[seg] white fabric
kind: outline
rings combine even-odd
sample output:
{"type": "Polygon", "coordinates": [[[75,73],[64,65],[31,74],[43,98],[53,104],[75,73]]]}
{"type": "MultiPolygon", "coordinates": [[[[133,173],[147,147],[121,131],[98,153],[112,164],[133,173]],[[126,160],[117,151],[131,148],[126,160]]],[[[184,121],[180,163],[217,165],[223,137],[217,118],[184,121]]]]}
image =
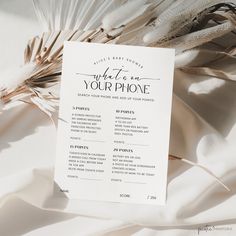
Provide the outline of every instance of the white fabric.
{"type": "MultiPolygon", "coordinates": [[[[0,235],[7,236],[25,235],[29,236],[44,235],[80,235],[118,235],[150,236],[159,235],[197,235],[199,226],[210,225],[207,231],[200,231],[200,235],[236,235],[236,171],[236,149],[235,145],[236,137],[236,84],[219,80],[214,78],[199,77],[176,72],[174,88],[175,95],[173,101],[171,136],[170,153],[203,164],[223,181],[232,190],[228,192],[216,182],[214,178],[199,168],[174,160],[169,161],[167,205],[163,207],[132,204],[123,204],[70,200],[54,194],[53,169],[55,154],[56,129],[45,115],[33,106],[23,105],[9,109],[0,115],[0,235]],[[231,227],[231,230],[216,230],[216,227],[231,227]]],[[[15,0],[0,0],[0,24],[1,34],[0,55],[0,72],[7,67],[22,64],[23,51],[28,39],[40,32],[40,28],[35,17],[30,0],[19,1],[15,0]]]]}

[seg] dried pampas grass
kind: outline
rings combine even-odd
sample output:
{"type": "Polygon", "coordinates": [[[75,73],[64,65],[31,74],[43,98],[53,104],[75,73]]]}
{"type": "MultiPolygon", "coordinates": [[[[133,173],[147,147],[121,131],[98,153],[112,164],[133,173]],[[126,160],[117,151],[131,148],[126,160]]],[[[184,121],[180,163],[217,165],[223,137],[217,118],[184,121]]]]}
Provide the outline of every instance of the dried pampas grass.
{"type": "Polygon", "coordinates": [[[208,66],[210,61],[223,60],[219,55],[231,56],[234,60],[236,48],[233,44],[229,53],[226,45],[222,45],[217,51],[208,49],[201,48],[217,39],[229,34],[233,34],[236,26],[236,1],[204,0],[179,0],[175,1],[171,0],[92,0],[88,1],[82,0],[51,0],[47,1],[39,0],[33,0],[36,13],[44,28],[45,32],[29,41],[25,51],[25,66],[2,76],[0,83],[0,96],[2,107],[6,104],[16,101],[29,102],[36,105],[50,117],[57,108],[58,96],[55,92],[55,87],[59,84],[61,72],[63,42],[68,40],[92,42],[140,45],[154,47],[168,47],[176,49],[176,68],[189,73],[207,75],[234,81],[236,75],[225,72],[208,66]],[[200,66],[193,62],[204,52],[205,56],[200,66]]]}

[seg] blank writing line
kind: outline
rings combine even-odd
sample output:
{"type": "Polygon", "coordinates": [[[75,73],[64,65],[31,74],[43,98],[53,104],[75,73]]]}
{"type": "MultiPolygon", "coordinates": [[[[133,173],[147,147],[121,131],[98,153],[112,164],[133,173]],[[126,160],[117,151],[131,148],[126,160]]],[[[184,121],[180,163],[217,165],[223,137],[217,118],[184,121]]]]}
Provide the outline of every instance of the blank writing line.
{"type": "Polygon", "coordinates": [[[138,184],[148,184],[144,182],[136,182],[128,181],[124,181],[125,183],[138,184]]]}
{"type": "Polygon", "coordinates": [[[146,144],[141,144],[129,143],[125,143],[128,145],[141,146],[150,146],[146,144]]]}
{"type": "Polygon", "coordinates": [[[81,178],[79,179],[88,180],[101,181],[103,181],[103,179],[99,179],[89,178],[81,178]]]}
{"type": "Polygon", "coordinates": [[[100,140],[95,140],[83,139],[83,141],[94,142],[104,142],[106,141],[100,140]]]}

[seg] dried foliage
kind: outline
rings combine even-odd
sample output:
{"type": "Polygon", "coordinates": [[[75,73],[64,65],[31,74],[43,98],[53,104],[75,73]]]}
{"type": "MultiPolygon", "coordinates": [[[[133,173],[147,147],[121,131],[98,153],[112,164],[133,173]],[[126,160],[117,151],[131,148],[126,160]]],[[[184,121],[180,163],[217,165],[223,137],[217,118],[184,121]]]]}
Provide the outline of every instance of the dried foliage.
{"type": "Polygon", "coordinates": [[[203,0],[180,0],[176,1],[170,0],[131,0],[127,1],[117,0],[99,0],[95,1],[75,0],[51,0],[47,1],[39,0],[34,0],[35,9],[39,19],[43,23],[45,32],[29,41],[25,51],[25,65],[10,75],[6,74],[0,81],[0,95],[2,107],[6,104],[15,101],[30,102],[36,105],[50,117],[57,107],[58,96],[55,88],[59,84],[61,72],[63,42],[68,40],[102,43],[140,45],[154,47],[168,47],[176,49],[176,68],[189,73],[207,75],[234,81],[236,78],[236,74],[231,74],[214,67],[214,62],[227,59],[235,60],[236,48],[234,44],[236,40],[235,30],[236,24],[236,6],[233,2],[214,0],[209,1],[203,0]],[[227,41],[227,45],[221,44],[216,50],[213,46],[216,39],[222,38],[228,34],[232,34],[231,45],[227,41]],[[200,61],[200,55],[204,55],[200,61]]]}

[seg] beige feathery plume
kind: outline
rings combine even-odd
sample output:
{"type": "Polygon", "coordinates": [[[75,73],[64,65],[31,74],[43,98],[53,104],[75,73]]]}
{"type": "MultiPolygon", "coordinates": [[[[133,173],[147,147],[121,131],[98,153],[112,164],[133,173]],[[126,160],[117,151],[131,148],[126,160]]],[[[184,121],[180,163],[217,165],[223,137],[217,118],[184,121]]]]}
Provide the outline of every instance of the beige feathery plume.
{"type": "MultiPolygon", "coordinates": [[[[61,72],[63,41],[72,40],[103,43],[117,43],[139,45],[143,45],[155,47],[172,47],[176,49],[177,54],[177,67],[190,73],[205,74],[222,78],[234,80],[235,75],[201,65],[201,67],[189,65],[190,62],[189,57],[181,57],[186,59],[183,66],[178,65],[178,57],[194,50],[201,50],[200,47],[221,37],[232,32],[235,28],[235,6],[232,2],[216,0],[207,1],[203,0],[198,1],[188,0],[147,0],[143,1],[129,0],[93,0],[89,1],[81,0],[52,0],[48,1],[38,0],[33,0],[37,16],[44,26],[45,33],[30,40],[25,51],[25,65],[13,72],[4,74],[0,82],[0,96],[2,105],[15,101],[29,102],[33,103],[50,116],[57,107],[58,95],[55,94],[55,86],[59,84],[61,72]]],[[[221,50],[218,50],[218,54],[226,52],[226,47],[221,50]]],[[[198,57],[195,52],[196,58],[191,58],[192,61],[198,57]]]]}

